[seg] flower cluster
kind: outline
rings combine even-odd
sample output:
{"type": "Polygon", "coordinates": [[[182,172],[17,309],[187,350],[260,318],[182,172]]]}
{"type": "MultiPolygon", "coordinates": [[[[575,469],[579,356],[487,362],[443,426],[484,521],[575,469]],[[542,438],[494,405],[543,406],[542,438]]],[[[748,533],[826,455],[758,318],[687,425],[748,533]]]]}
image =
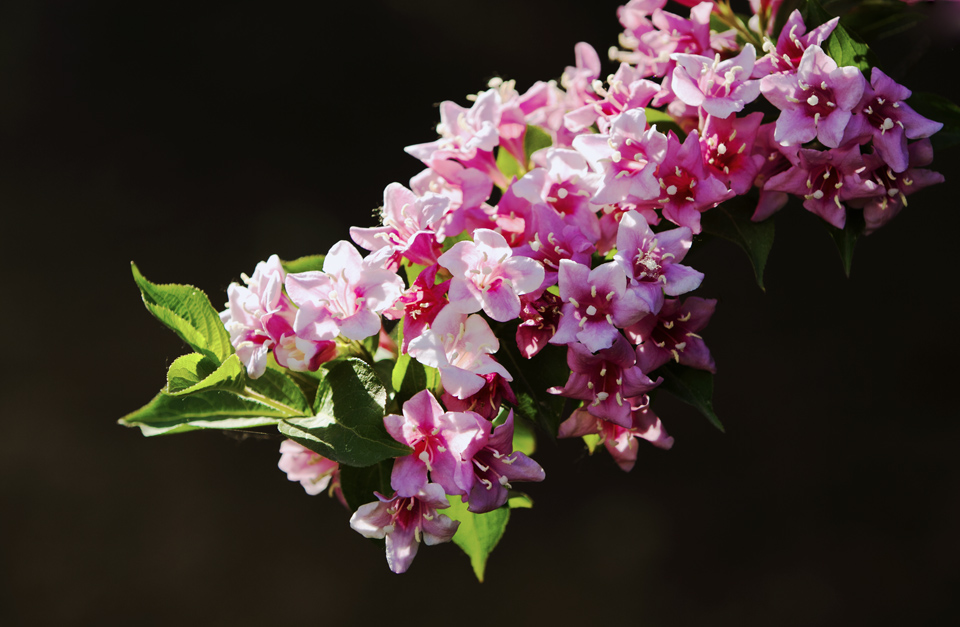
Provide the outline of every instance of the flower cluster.
{"type": "Polygon", "coordinates": [[[778,0],[754,0],[746,25],[724,2],[689,3],[688,17],[665,11],[666,0],[630,0],[618,13],[624,32],[610,56],[620,67],[601,82],[599,54],[581,42],[559,82],[538,82],[521,94],[512,81],[495,80],[467,106],[442,102],[436,140],[405,148],[426,167],[406,185],[392,183],[384,190],[381,225],[350,229],[352,241],[336,242],[316,268],[288,272],[276,255],[257,265],[253,276],[229,287],[227,309],[219,314],[249,382],[275,369],[300,373],[289,385],[312,390],[314,417],[273,402],[284,420],[308,415],[324,428],[350,419],[323,414],[323,381],[331,364],[360,355],[376,378],[386,372],[382,425],[362,424],[364,438],[384,441],[395,450],[387,484],[351,503],[335,446],[319,437],[284,441],[280,467],[312,495],[329,488],[354,512],[349,524],[363,536],[386,539],[387,562],[394,573],[406,571],[420,545],[451,541],[464,515],[481,515],[508,506],[515,483],[544,481],[545,471],[516,443],[535,423],[561,438],[584,437],[592,447],[602,443],[621,469],[633,468],[640,438],[666,450],[674,444],[652,407],[651,393],[671,378],[715,372],[714,359],[700,334],[714,313],[716,300],[687,295],[701,285],[705,274],[684,263],[707,212],[738,195],[749,198],[753,221],[766,220],[793,196],[835,228],[844,228],[850,210],[861,210],[867,234],[884,224],[906,205],[906,196],[944,178],[922,167],[933,161],[929,137],[942,126],[919,115],[906,102],[911,92],[874,67],[868,82],[859,67],[840,65],[824,51],[838,20],[811,26],[794,10],[773,42],[778,0]],[[524,371],[565,359],[567,368],[558,379],[532,390],[524,371]],[[747,109],[761,97],[780,113],[765,124],[763,111],[747,109]],[[412,363],[425,375],[411,391],[404,374],[412,363]],[[544,407],[559,399],[565,408],[543,420],[544,407]],[[732,27],[723,33],[711,29],[711,16],[732,27]],[[466,506],[452,519],[451,498],[466,506]]]}

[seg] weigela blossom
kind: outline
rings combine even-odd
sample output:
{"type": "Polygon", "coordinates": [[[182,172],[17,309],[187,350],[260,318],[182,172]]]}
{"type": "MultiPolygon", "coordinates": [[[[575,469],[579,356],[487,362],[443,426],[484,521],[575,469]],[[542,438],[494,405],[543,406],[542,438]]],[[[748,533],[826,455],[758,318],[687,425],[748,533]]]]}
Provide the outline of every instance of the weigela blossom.
{"type": "Polygon", "coordinates": [[[431,483],[426,485],[417,495],[405,498],[395,494],[391,499],[374,492],[378,501],[361,505],[350,519],[350,526],[366,538],[386,539],[386,556],[389,568],[395,573],[403,573],[408,569],[417,553],[421,541],[428,545],[451,541],[460,523],[443,514],[438,514],[437,510],[446,508],[450,505],[440,485],[431,483]]]}
{"type": "Polygon", "coordinates": [[[412,286],[398,298],[392,307],[384,311],[384,316],[393,319],[402,319],[403,339],[401,349],[406,353],[411,339],[419,336],[432,322],[443,307],[449,303],[446,296],[450,283],[449,279],[438,284],[435,280],[440,266],[435,264],[420,271],[412,286]]]}
{"type": "Polygon", "coordinates": [[[702,157],[708,171],[728,186],[738,195],[743,195],[751,189],[764,160],[753,152],[754,144],[763,116],[762,112],[755,112],[741,118],[731,116],[725,119],[707,115],[700,138],[702,157]]]}
{"type": "Polygon", "coordinates": [[[561,260],[558,285],[561,299],[564,303],[560,322],[556,333],[549,341],[554,344],[582,343],[592,352],[608,348],[621,336],[619,330],[636,322],[650,311],[647,305],[634,290],[628,290],[626,274],[622,266],[614,261],[602,264],[591,270],[588,266],[569,260],[561,260]]]}
{"type": "Polygon", "coordinates": [[[446,494],[467,494],[472,487],[474,479],[471,459],[487,439],[486,425],[482,418],[473,412],[445,412],[429,390],[422,390],[403,403],[403,415],[389,414],[383,420],[388,433],[396,440],[413,448],[413,453],[395,460],[391,478],[391,486],[400,496],[408,497],[417,495],[428,483],[428,472],[432,481],[442,486],[446,494]]]}
{"type": "Polygon", "coordinates": [[[750,44],[746,44],[740,54],[730,59],[722,60],[718,52],[713,59],[704,56],[678,53],[670,56],[677,64],[673,72],[671,86],[678,99],[691,106],[699,107],[707,114],[720,118],[726,118],[741,110],[760,95],[759,81],[749,80],[752,73],[755,59],[755,48],[750,44]]]}
{"type": "Polygon", "coordinates": [[[436,230],[440,225],[450,203],[448,198],[433,193],[418,197],[414,193],[398,183],[391,183],[384,191],[383,226],[371,228],[351,227],[350,233],[353,240],[368,251],[377,251],[385,248],[389,250],[389,257],[385,265],[396,271],[402,258],[414,264],[429,265],[436,263],[437,256],[441,253],[440,238],[436,230]]]}
{"type": "Polygon", "coordinates": [[[865,88],[862,100],[846,131],[845,140],[858,139],[864,142],[872,139],[874,150],[890,168],[893,172],[902,172],[908,167],[909,159],[906,139],[928,138],[942,128],[943,124],[929,120],[918,114],[903,101],[910,97],[911,91],[891,79],[878,68],[872,68],[871,81],[865,88]]]}
{"type": "Polygon", "coordinates": [[[462,399],[477,393],[487,383],[482,375],[498,373],[507,381],[514,380],[509,372],[490,355],[499,351],[499,341],[482,316],[462,314],[448,306],[442,309],[433,322],[421,335],[411,340],[408,349],[409,355],[425,365],[436,368],[440,371],[442,385],[447,392],[462,399]]]}
{"type": "Polygon", "coordinates": [[[465,412],[473,412],[488,420],[493,420],[498,414],[504,400],[513,405],[517,405],[517,399],[508,381],[499,374],[494,372],[480,376],[487,382],[480,390],[472,395],[462,399],[444,392],[441,396],[444,404],[450,411],[465,412]]]}
{"type": "Polygon", "coordinates": [[[476,480],[469,495],[469,511],[476,513],[489,512],[504,505],[508,497],[508,490],[512,488],[511,482],[538,482],[544,480],[545,474],[542,467],[523,453],[513,451],[514,418],[512,409],[503,424],[495,427],[484,445],[474,456],[473,463],[476,480]]]}
{"type": "Polygon", "coordinates": [[[598,99],[571,111],[564,116],[565,127],[575,131],[582,131],[595,124],[602,133],[607,132],[614,117],[627,110],[646,107],[662,88],[658,84],[645,79],[639,70],[622,62],[616,73],[608,77],[608,87],[605,89],[599,80],[595,80],[592,85],[593,92],[597,94],[598,99]]]}
{"type": "Polygon", "coordinates": [[[438,259],[439,264],[449,270],[453,276],[448,296],[451,308],[462,313],[473,313],[481,309],[494,320],[504,322],[517,318],[520,310],[519,296],[533,291],[540,287],[544,278],[544,269],[538,262],[527,257],[515,256],[502,235],[490,229],[477,229],[474,233],[474,241],[460,241],[438,259]]]}
{"type": "Polygon", "coordinates": [[[349,242],[340,241],[331,248],[324,260],[322,272],[312,271],[288,275],[285,284],[287,292],[298,308],[293,330],[309,339],[330,340],[340,334],[352,340],[361,340],[377,333],[381,329],[380,313],[399,298],[403,290],[403,281],[397,274],[382,268],[374,256],[363,258],[349,242]]]}
{"type": "Polygon", "coordinates": [[[643,108],[628,111],[616,117],[611,124],[609,134],[580,135],[573,140],[573,147],[584,156],[593,169],[603,174],[592,202],[600,205],[620,202],[651,199],[659,196],[659,189],[654,174],[657,166],[666,155],[667,138],[654,127],[646,130],[646,117],[643,108]]]}
{"type": "Polygon", "coordinates": [[[629,472],[634,467],[638,451],[636,439],[644,439],[660,449],[669,450],[674,445],[674,439],[666,433],[660,420],[649,407],[649,398],[645,396],[635,400],[641,401],[632,410],[631,424],[627,428],[594,415],[585,407],[577,410],[559,426],[558,438],[582,437],[588,435],[600,435],[600,440],[622,471],[629,472]]]}
{"type": "Polygon", "coordinates": [[[560,297],[545,290],[537,299],[522,298],[522,307],[520,315],[521,322],[517,329],[516,338],[518,348],[523,356],[529,359],[541,351],[555,334],[561,317],[561,310],[562,302],[560,297]]]}
{"type": "Polygon", "coordinates": [[[532,209],[532,214],[526,243],[512,250],[516,255],[533,259],[540,263],[544,270],[544,278],[540,287],[544,289],[556,284],[560,260],[569,259],[584,264],[589,264],[595,248],[583,234],[582,230],[576,226],[568,223],[550,207],[543,205],[535,205],[532,209]]]}
{"type": "Polygon", "coordinates": [[[703,274],[687,266],[680,264],[692,244],[692,231],[685,227],[653,233],[642,215],[632,210],[622,217],[617,237],[617,251],[614,258],[624,269],[631,285],[653,313],[659,312],[663,302],[663,295],[677,296],[696,289],[703,280],[703,274]]]}
{"type": "Polygon", "coordinates": [[[569,344],[567,362],[572,372],[564,386],[551,388],[548,392],[563,396],[588,401],[588,409],[592,414],[626,428],[631,426],[631,398],[648,392],[661,383],[662,379],[652,380],[637,366],[635,350],[621,334],[611,347],[593,354],[582,344],[569,344]]]}
{"type": "Polygon", "coordinates": [[[841,67],[818,46],[810,46],[804,51],[795,74],[773,74],[761,79],[760,90],[769,102],[782,111],[776,123],[774,138],[785,145],[802,144],[817,138],[824,146],[832,148],[840,146],[846,126],[850,121],[854,107],[859,103],[864,91],[865,80],[859,69],[853,66],[841,67]]]}
{"type": "Polygon", "coordinates": [[[806,49],[811,46],[820,46],[834,30],[840,18],[834,18],[807,33],[805,24],[799,11],[794,9],[789,16],[782,29],[775,46],[768,38],[764,38],[763,50],[768,54],[756,60],[752,77],[759,78],[776,73],[795,73],[799,67],[801,59],[806,49]]]}
{"type": "Polygon", "coordinates": [[[636,353],[638,366],[645,372],[650,373],[671,360],[683,365],[715,373],[715,364],[711,354],[699,333],[707,325],[715,310],[717,299],[707,299],[696,297],[689,297],[681,302],[680,299],[667,299],[659,314],[648,316],[625,330],[627,336],[634,344],[638,344],[636,353]]]}
{"type": "Polygon", "coordinates": [[[278,467],[287,474],[288,481],[299,481],[307,494],[316,495],[330,487],[331,492],[335,493],[340,501],[346,506],[339,484],[339,464],[320,455],[310,450],[296,442],[288,439],[283,441],[280,447],[281,457],[278,463],[278,467]]]}

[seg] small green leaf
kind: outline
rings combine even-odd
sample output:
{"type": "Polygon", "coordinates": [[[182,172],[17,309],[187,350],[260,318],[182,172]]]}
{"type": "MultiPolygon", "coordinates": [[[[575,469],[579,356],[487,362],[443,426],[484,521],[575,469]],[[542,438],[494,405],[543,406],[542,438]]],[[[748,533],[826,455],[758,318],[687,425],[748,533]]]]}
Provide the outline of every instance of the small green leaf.
{"type": "Polygon", "coordinates": [[[696,408],[721,432],[725,431],[712,406],[713,384],[713,375],[709,372],[684,366],[671,362],[656,371],[663,375],[664,381],[660,388],[673,395],[680,400],[696,408]]]}
{"type": "Polygon", "coordinates": [[[528,456],[533,455],[536,449],[536,438],[534,430],[531,423],[521,416],[515,416],[514,423],[513,450],[523,453],[528,456]]]}
{"type": "Polygon", "coordinates": [[[229,357],[219,366],[207,357],[198,353],[194,353],[177,358],[168,370],[168,383],[162,392],[170,396],[183,396],[210,389],[239,391],[243,389],[246,381],[246,372],[237,355],[233,354],[229,357]]]}
{"type": "Polygon", "coordinates": [[[751,217],[755,203],[749,196],[740,196],[727,201],[701,215],[701,224],[704,232],[723,238],[736,244],[746,252],[754,271],[757,283],[761,290],[765,290],[763,279],[765,266],[774,241],[775,228],[772,220],[768,219],[761,222],[752,222],[751,217]]]}
{"type": "Polygon", "coordinates": [[[524,140],[524,150],[528,164],[531,162],[531,155],[535,152],[544,148],[550,147],[553,143],[551,136],[539,126],[527,125],[524,140]]]}
{"type": "Polygon", "coordinates": [[[241,429],[278,424],[280,419],[288,415],[284,411],[253,399],[241,397],[228,391],[209,390],[187,396],[179,397],[160,394],[142,408],[120,419],[118,423],[132,427],[139,427],[145,436],[179,433],[199,429],[241,429]]]}
{"type": "MultiPolygon", "coordinates": [[[[859,37],[855,37],[842,21],[836,27],[822,47],[825,53],[833,59],[839,67],[854,66],[866,73],[872,65],[877,65],[876,59],[869,47],[859,37]]],[[[804,17],[808,29],[825,23],[835,17],[826,11],[817,0],[807,0],[806,11],[804,17]]]]}
{"type": "Polygon", "coordinates": [[[325,255],[318,254],[305,256],[289,261],[281,261],[281,264],[286,273],[290,274],[311,271],[322,271],[325,255]]]}
{"type": "Polygon", "coordinates": [[[388,497],[393,492],[390,482],[393,464],[392,460],[384,460],[373,465],[365,467],[356,467],[344,465],[340,467],[341,490],[349,507],[354,511],[362,505],[377,500],[374,491],[388,497]]]}
{"type": "Polygon", "coordinates": [[[942,129],[933,135],[930,139],[935,150],[950,148],[960,145],[960,107],[947,98],[938,94],[930,93],[914,93],[908,103],[917,113],[934,121],[940,122],[944,125],[942,129]]]}
{"type": "Polygon", "coordinates": [[[601,442],[601,438],[599,434],[588,434],[581,437],[587,447],[590,454],[594,454],[594,453],[601,442]]]}
{"type": "Polygon", "coordinates": [[[528,509],[533,507],[533,499],[526,494],[515,490],[511,490],[508,497],[507,506],[510,509],[528,509]]]}
{"type": "Polygon", "coordinates": [[[316,416],[286,420],[278,426],[281,432],[317,453],[346,465],[363,467],[372,465],[382,460],[409,454],[411,449],[393,439],[386,431],[383,422],[386,391],[373,369],[362,360],[350,358],[337,363],[320,383],[314,408],[316,416]]]}
{"type": "Polygon", "coordinates": [[[848,211],[844,229],[839,229],[829,224],[824,223],[829,233],[833,239],[839,252],[844,269],[845,274],[849,279],[851,271],[853,255],[856,244],[865,229],[865,224],[862,212],[848,211]]]}
{"type": "Polygon", "coordinates": [[[192,286],[175,284],[161,285],[152,283],[143,277],[136,265],[130,262],[134,278],[141,292],[145,306],[160,321],[171,329],[192,348],[213,360],[219,364],[234,352],[230,339],[218,314],[202,291],[192,286]]]}
{"type": "Polygon", "coordinates": [[[517,160],[517,159],[501,146],[497,148],[496,166],[502,173],[508,182],[512,177],[521,178],[525,172],[524,168],[517,160]]]}
{"type": "Polygon", "coordinates": [[[496,510],[481,514],[475,514],[468,511],[468,505],[462,502],[459,496],[448,496],[451,506],[439,512],[461,522],[452,540],[468,555],[478,581],[483,582],[486,563],[491,553],[501,538],[509,521],[510,511],[509,507],[502,507],[496,510]]]}
{"type": "Polygon", "coordinates": [[[668,112],[648,107],[649,108],[645,108],[645,113],[647,124],[651,126],[656,125],[657,130],[665,134],[669,130],[673,130],[674,132],[682,142],[686,138],[686,134],[681,128],[673,117],[668,112]]]}

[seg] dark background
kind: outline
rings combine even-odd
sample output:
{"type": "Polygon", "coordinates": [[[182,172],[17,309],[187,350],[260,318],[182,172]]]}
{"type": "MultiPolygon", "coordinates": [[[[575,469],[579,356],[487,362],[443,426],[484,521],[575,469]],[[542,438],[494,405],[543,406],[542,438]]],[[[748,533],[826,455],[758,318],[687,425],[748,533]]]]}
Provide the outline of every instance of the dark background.
{"type": "MultiPolygon", "coordinates": [[[[221,305],[227,285],[274,251],[285,259],[325,251],[354,224],[369,225],[387,183],[405,182],[422,167],[401,148],[433,139],[439,102],[482,90],[493,74],[517,79],[521,92],[538,79],[558,78],[581,39],[604,53],[619,33],[614,1],[393,1],[342,3],[203,2],[189,4],[35,0],[0,4],[0,207],[4,267],[2,319],[7,348],[0,417],[0,623],[7,625],[203,625],[425,623],[589,624],[626,621],[647,625],[942,625],[959,619],[960,431],[955,407],[958,301],[955,292],[960,164],[956,151],[939,153],[934,166],[949,182],[912,197],[901,217],[860,244],[849,281],[818,218],[796,208],[779,216],[765,294],[756,288],[743,254],[725,241],[707,242],[687,259],[708,276],[699,294],[720,299],[717,314],[704,334],[718,361],[715,404],[728,429],[721,435],[691,409],[662,396],[655,407],[677,444],[669,453],[644,445],[634,471],[622,474],[605,454],[587,458],[578,442],[542,443],[537,456],[549,480],[527,487],[537,507],[516,512],[480,586],[456,546],[425,547],[403,577],[389,573],[381,550],[348,527],[348,513],[325,497],[310,497],[276,469],[278,440],[233,439],[215,431],[148,440],[115,420],[148,401],[164,383],[165,368],[185,347],[144,310],[128,268],[132,259],[152,281],[194,283],[221,305]]],[[[945,15],[878,50],[886,69],[915,91],[936,91],[958,100],[955,37],[941,28],[945,15]]]]}

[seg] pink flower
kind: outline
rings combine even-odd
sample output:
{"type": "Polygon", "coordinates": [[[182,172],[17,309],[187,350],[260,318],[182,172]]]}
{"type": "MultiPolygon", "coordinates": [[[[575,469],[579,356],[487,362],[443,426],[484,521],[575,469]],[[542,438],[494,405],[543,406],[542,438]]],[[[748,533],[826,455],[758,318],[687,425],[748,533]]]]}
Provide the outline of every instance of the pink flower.
{"type": "Polygon", "coordinates": [[[760,90],[769,102],[782,111],[776,123],[774,139],[784,145],[802,144],[817,138],[824,146],[834,148],[840,146],[846,126],[850,121],[854,107],[859,103],[864,90],[865,80],[859,69],[853,66],[841,67],[818,46],[810,46],[803,53],[796,74],[775,74],[764,77],[760,83],[760,90]]]}
{"type": "Polygon", "coordinates": [[[461,314],[449,306],[443,308],[428,329],[409,342],[408,354],[423,364],[440,370],[442,387],[449,393],[461,399],[466,398],[480,391],[486,383],[483,375],[498,373],[507,381],[513,381],[512,377],[505,368],[490,356],[499,349],[499,341],[481,316],[461,314]]]}
{"type": "Polygon", "coordinates": [[[531,227],[527,230],[532,233],[532,237],[528,236],[527,243],[513,250],[516,255],[538,261],[544,269],[544,278],[540,287],[544,289],[556,284],[560,260],[569,259],[584,264],[589,264],[595,248],[583,234],[581,229],[573,224],[569,224],[555,211],[544,205],[533,205],[531,227]]]}
{"type": "Polygon", "coordinates": [[[753,69],[755,58],[755,48],[750,44],[746,44],[740,54],[733,58],[721,61],[719,52],[714,59],[698,55],[677,53],[670,56],[678,64],[673,72],[671,86],[678,99],[686,104],[699,107],[708,114],[720,118],[727,118],[731,115],[742,110],[746,104],[751,102],[759,96],[760,88],[759,81],[749,80],[753,69]]]}
{"type": "Polygon", "coordinates": [[[508,490],[512,488],[511,482],[527,481],[536,482],[544,480],[545,474],[541,466],[521,452],[513,452],[514,417],[511,409],[504,424],[495,427],[489,438],[473,458],[473,465],[476,479],[470,492],[468,511],[476,513],[489,512],[504,505],[508,497],[508,490]]]}
{"type": "Polygon", "coordinates": [[[288,480],[300,482],[306,492],[311,495],[317,495],[329,487],[346,506],[339,484],[339,466],[337,462],[328,459],[306,448],[294,441],[289,439],[282,442],[280,448],[281,456],[278,467],[287,474],[288,480]]]}
{"type": "Polygon", "coordinates": [[[516,336],[517,345],[522,355],[528,359],[536,355],[546,345],[556,332],[561,316],[560,310],[562,302],[559,297],[545,290],[538,299],[532,300],[525,298],[521,299],[523,305],[520,315],[521,322],[517,329],[516,336]]]}
{"type": "Polygon", "coordinates": [[[486,383],[479,391],[465,398],[461,399],[445,392],[441,396],[443,403],[450,411],[475,413],[488,420],[492,420],[499,414],[500,408],[504,400],[513,405],[517,405],[517,400],[508,381],[499,374],[497,372],[481,375],[486,383]]]}
{"type": "Polygon", "coordinates": [[[682,302],[678,299],[667,299],[659,314],[655,316],[648,316],[626,330],[627,336],[637,346],[637,364],[645,373],[651,373],[672,359],[683,365],[715,373],[714,361],[699,332],[706,326],[713,314],[717,300],[689,297],[682,302]]]}
{"type": "Polygon", "coordinates": [[[406,353],[411,339],[419,337],[423,332],[433,321],[442,308],[448,304],[446,296],[450,283],[450,279],[436,285],[436,276],[440,265],[434,264],[420,272],[411,287],[401,295],[391,308],[385,311],[384,315],[391,319],[402,319],[403,331],[403,340],[401,349],[406,353]]]}
{"type": "MultiPolygon", "coordinates": [[[[754,66],[753,77],[759,78],[776,73],[795,73],[800,65],[800,61],[806,49],[811,46],[820,46],[834,30],[840,18],[834,18],[806,33],[806,27],[799,11],[794,9],[789,16],[780,33],[776,46],[766,38],[762,49],[768,54],[757,60],[754,66]]],[[[781,0],[773,0],[778,5],[781,0]]],[[[774,20],[769,20],[771,28],[774,20]]]]}
{"type": "Polygon", "coordinates": [[[544,279],[544,269],[537,261],[524,257],[514,257],[513,252],[502,235],[489,229],[477,229],[474,233],[474,241],[460,241],[438,259],[440,265],[448,269],[453,276],[449,293],[450,307],[462,313],[472,313],[482,309],[494,320],[504,322],[517,318],[520,310],[519,296],[539,288],[544,279]]]}
{"type": "Polygon", "coordinates": [[[322,272],[314,271],[288,275],[285,283],[287,292],[299,308],[293,327],[297,334],[313,340],[330,340],[341,334],[350,339],[361,340],[377,333],[381,327],[379,313],[394,303],[402,295],[403,280],[393,272],[378,267],[374,256],[363,259],[350,242],[340,241],[331,248],[324,261],[322,272]]]}
{"type": "Polygon", "coordinates": [[[485,422],[474,412],[445,412],[429,390],[423,390],[405,402],[402,409],[403,415],[390,414],[384,417],[384,424],[389,434],[396,440],[413,448],[413,454],[395,459],[390,485],[402,497],[416,496],[427,484],[428,471],[432,481],[442,486],[446,494],[467,494],[472,487],[474,479],[471,460],[473,456],[486,441],[485,422]]]}
{"type": "Polygon", "coordinates": [[[632,408],[632,420],[628,428],[592,415],[587,408],[580,408],[561,424],[558,433],[559,438],[581,437],[594,434],[599,435],[602,443],[618,465],[624,472],[629,472],[635,464],[638,450],[635,439],[645,439],[658,448],[668,450],[673,447],[674,439],[666,433],[659,419],[649,408],[649,399],[645,396],[637,399],[640,403],[632,408]]]}
{"type": "Polygon", "coordinates": [[[430,545],[451,541],[460,523],[442,514],[438,514],[436,510],[450,507],[442,487],[436,484],[427,484],[418,494],[410,497],[394,496],[388,499],[375,492],[378,501],[360,506],[350,519],[350,526],[366,538],[386,539],[386,556],[389,567],[394,573],[403,573],[408,569],[418,550],[420,542],[430,545]]]}
{"type": "Polygon", "coordinates": [[[712,116],[707,116],[700,139],[701,152],[708,171],[730,187],[738,195],[744,195],[752,186],[763,160],[753,155],[753,148],[763,116],[762,112],[754,112],[742,118],[731,117],[723,119],[712,116]]]}

